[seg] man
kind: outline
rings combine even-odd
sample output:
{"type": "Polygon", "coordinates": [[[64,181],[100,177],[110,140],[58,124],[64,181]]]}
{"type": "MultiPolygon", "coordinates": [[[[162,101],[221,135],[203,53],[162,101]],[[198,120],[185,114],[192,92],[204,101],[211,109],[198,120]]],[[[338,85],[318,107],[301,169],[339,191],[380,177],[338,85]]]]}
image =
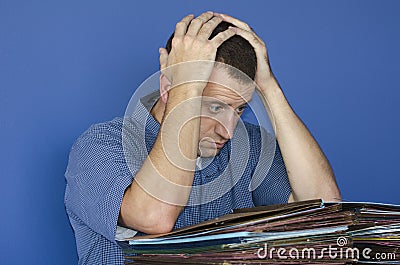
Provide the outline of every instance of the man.
{"type": "MultiPolygon", "coordinates": [[[[142,99],[130,120],[117,120],[93,126],[79,138],[72,148],[66,175],[67,183],[65,201],[67,212],[75,232],[80,264],[123,264],[123,254],[115,239],[121,231],[129,235],[162,233],[223,215],[237,208],[321,198],[327,201],[341,200],[331,167],[319,146],[305,126],[292,110],[270,69],[266,47],[262,41],[247,24],[230,16],[207,11],[196,18],[192,15],[185,16],[176,26],[175,33],[165,49],[160,48],[160,63],[161,69],[159,98],[151,94],[142,99]],[[258,91],[266,105],[279,144],[269,164],[267,154],[260,143],[265,132],[258,126],[240,122],[240,116],[254,93],[254,85],[243,77],[243,72],[255,81],[258,91]],[[253,181],[261,177],[261,181],[252,189],[253,181]],[[242,154],[248,152],[248,158],[242,159],[242,154]]],[[[266,141],[271,143],[271,138],[267,134],[266,141]]]]}

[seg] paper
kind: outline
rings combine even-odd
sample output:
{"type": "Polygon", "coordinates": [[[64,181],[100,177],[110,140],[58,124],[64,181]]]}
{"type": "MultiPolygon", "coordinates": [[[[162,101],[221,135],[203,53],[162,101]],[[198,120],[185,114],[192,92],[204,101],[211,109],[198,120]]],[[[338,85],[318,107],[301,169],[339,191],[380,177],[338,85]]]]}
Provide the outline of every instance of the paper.
{"type": "Polygon", "coordinates": [[[400,264],[400,206],[386,204],[364,203],[324,203],[319,200],[314,200],[283,205],[258,207],[237,210],[232,214],[174,231],[168,234],[136,237],[131,238],[122,245],[128,263],[137,264],[289,264],[400,264]]]}

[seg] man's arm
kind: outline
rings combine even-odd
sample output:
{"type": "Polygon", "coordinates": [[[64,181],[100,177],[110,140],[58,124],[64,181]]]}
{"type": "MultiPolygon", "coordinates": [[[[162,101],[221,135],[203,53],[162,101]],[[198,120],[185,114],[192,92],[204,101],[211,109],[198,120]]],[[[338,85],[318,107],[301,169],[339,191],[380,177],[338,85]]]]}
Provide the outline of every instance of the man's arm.
{"type": "Polygon", "coordinates": [[[292,192],[289,198],[289,202],[298,201],[317,198],[321,198],[326,201],[339,201],[341,197],[332,169],[327,159],[316,141],[309,131],[300,119],[295,113],[287,101],[283,93],[270,68],[267,51],[265,44],[252,30],[247,24],[230,16],[219,14],[224,20],[233,24],[237,27],[235,29],[236,34],[241,36],[248,40],[255,50],[257,58],[257,70],[255,80],[258,86],[261,97],[265,104],[268,113],[274,127],[275,132],[282,154],[288,174],[292,192]]]}
{"type": "MultiPolygon", "coordinates": [[[[135,177],[133,182],[127,189],[123,198],[120,213],[120,223],[135,230],[147,233],[163,233],[171,231],[180,213],[188,200],[193,180],[199,139],[199,119],[201,104],[201,95],[207,82],[190,82],[191,73],[198,73],[199,63],[188,64],[189,61],[214,61],[218,46],[235,34],[231,29],[220,33],[211,40],[208,39],[215,27],[223,20],[219,17],[213,17],[213,12],[207,12],[194,19],[192,15],[187,16],[178,23],[176,27],[171,51],[168,55],[165,49],[160,49],[160,65],[164,74],[161,78],[161,104],[165,104],[157,112],[162,116],[160,131],[149,155],[135,177]]],[[[211,73],[213,64],[204,63],[202,73],[211,73]]]]}
{"type": "Polygon", "coordinates": [[[275,129],[275,133],[279,144],[288,174],[292,192],[289,198],[289,202],[320,198],[326,201],[337,201],[341,199],[340,193],[336,183],[333,171],[326,157],[316,141],[304,124],[291,108],[276,80],[273,78],[268,82],[264,83],[260,89],[264,99],[268,104],[274,125],[275,129]]]}

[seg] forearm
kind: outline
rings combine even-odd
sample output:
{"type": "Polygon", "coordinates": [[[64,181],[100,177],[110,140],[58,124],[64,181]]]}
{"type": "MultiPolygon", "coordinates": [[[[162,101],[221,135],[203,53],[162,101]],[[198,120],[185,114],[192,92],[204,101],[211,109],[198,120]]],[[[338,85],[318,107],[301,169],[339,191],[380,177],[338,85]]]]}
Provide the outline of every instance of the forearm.
{"type": "Polygon", "coordinates": [[[193,180],[199,140],[201,101],[201,95],[214,66],[214,62],[218,47],[226,40],[235,35],[234,31],[228,29],[219,33],[210,40],[209,37],[213,31],[222,20],[222,18],[213,16],[213,12],[206,12],[194,19],[193,15],[185,16],[176,26],[169,53],[165,48],[160,48],[160,68],[163,74],[160,79],[160,87],[161,97],[158,103],[162,102],[163,110],[154,111],[155,116],[162,116],[160,132],[148,157],[137,174],[131,186],[127,189],[123,198],[120,213],[120,221],[128,227],[148,233],[158,233],[171,231],[181,211],[186,204],[190,193],[193,180]],[[202,80],[199,82],[192,82],[195,80],[202,80]]]}
{"type": "Polygon", "coordinates": [[[199,99],[202,89],[202,85],[185,84],[171,90],[159,134],[152,149],[143,165],[136,175],[132,185],[126,190],[121,207],[121,221],[124,225],[146,233],[160,233],[170,231],[175,223],[189,196],[193,179],[198,145],[199,119],[194,117],[199,117],[201,104],[199,99]]]}
{"type": "Polygon", "coordinates": [[[269,107],[268,111],[275,130],[276,137],[280,147],[287,171],[292,191],[291,201],[297,201],[317,198],[321,198],[327,201],[331,201],[340,200],[341,196],[335,180],[333,171],[326,157],[316,141],[304,124],[294,112],[287,101],[274,77],[261,88],[263,96],[269,107]]]}

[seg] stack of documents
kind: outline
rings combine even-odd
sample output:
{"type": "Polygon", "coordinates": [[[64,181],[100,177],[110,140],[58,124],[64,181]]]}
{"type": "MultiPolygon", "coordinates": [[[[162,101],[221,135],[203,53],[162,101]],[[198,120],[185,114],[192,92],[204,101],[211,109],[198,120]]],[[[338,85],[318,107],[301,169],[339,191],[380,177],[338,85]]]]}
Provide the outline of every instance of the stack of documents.
{"type": "Polygon", "coordinates": [[[368,203],[323,203],[320,199],[281,205],[267,206],[237,210],[233,213],[219,218],[176,230],[168,234],[134,237],[121,244],[126,256],[127,263],[132,264],[275,264],[388,264],[400,264],[400,206],[384,204],[368,203]]]}

